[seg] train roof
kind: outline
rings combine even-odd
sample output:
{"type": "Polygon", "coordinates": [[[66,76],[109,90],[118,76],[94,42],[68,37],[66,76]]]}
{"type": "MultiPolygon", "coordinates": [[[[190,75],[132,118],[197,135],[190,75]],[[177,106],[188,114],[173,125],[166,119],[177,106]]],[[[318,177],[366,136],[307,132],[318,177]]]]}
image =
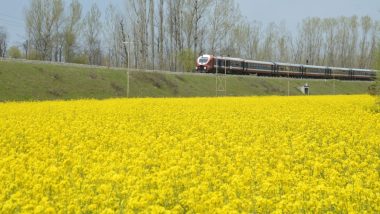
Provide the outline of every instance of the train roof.
{"type": "Polygon", "coordinates": [[[309,65],[303,65],[303,67],[307,68],[311,68],[324,69],[329,68],[327,66],[323,66],[309,65]]]}
{"type": "Polygon", "coordinates": [[[329,67],[330,69],[335,70],[340,70],[347,71],[352,70],[354,69],[340,67],[329,67]]]}
{"type": "Polygon", "coordinates": [[[215,56],[216,59],[233,60],[234,61],[244,61],[244,59],[239,58],[227,57],[215,56]]]}
{"type": "Polygon", "coordinates": [[[304,66],[300,64],[286,63],[278,62],[274,62],[278,65],[283,66],[288,66],[297,67],[304,66]]]}
{"type": "Polygon", "coordinates": [[[366,69],[360,69],[354,68],[351,70],[360,71],[367,71],[376,72],[376,70],[366,69]]]}
{"type": "Polygon", "coordinates": [[[261,64],[265,64],[272,65],[275,63],[271,62],[264,61],[250,60],[245,60],[245,62],[252,63],[261,64]]]}

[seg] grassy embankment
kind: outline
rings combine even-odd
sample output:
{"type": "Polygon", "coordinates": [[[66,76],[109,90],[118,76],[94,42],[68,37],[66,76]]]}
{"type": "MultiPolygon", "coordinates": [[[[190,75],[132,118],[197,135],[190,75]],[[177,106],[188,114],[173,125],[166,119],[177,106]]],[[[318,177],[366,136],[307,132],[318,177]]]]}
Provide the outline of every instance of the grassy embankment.
{"type": "MultiPolygon", "coordinates": [[[[95,68],[72,66],[4,61],[0,61],[0,101],[19,101],[42,100],[72,99],[89,98],[102,99],[120,97],[126,97],[127,80],[125,70],[118,70],[103,68],[95,68]]],[[[202,75],[181,73],[155,72],[132,71],[130,74],[130,97],[183,97],[216,96],[216,79],[214,75],[202,75]]],[[[229,76],[226,78],[227,84],[227,96],[284,95],[288,95],[288,80],[286,79],[249,76],[229,76]]],[[[352,82],[348,81],[291,79],[289,82],[290,95],[302,95],[301,91],[297,88],[307,83],[310,85],[310,95],[333,94],[362,94],[367,92],[371,82],[352,82]]]]}

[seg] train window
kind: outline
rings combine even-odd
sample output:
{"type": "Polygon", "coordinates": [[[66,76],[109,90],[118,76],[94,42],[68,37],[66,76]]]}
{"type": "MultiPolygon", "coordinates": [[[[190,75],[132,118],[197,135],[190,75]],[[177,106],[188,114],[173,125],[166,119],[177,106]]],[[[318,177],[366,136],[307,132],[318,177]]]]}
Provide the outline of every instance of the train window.
{"type": "Polygon", "coordinates": [[[269,65],[263,64],[253,63],[251,64],[250,62],[249,67],[250,68],[260,70],[271,70],[271,66],[269,65]]]}
{"type": "Polygon", "coordinates": [[[215,60],[216,63],[215,63],[218,67],[222,66],[222,60],[220,59],[215,60]]]}
{"type": "Polygon", "coordinates": [[[241,65],[239,61],[231,61],[231,66],[234,67],[240,67],[241,65]]]}
{"type": "Polygon", "coordinates": [[[232,61],[232,66],[235,67],[241,67],[242,66],[242,62],[238,61],[232,61]]]}
{"type": "Polygon", "coordinates": [[[278,69],[281,71],[288,71],[297,72],[299,71],[299,67],[295,66],[278,66],[278,69]]]}
{"type": "Polygon", "coordinates": [[[206,63],[208,60],[208,58],[206,57],[202,57],[199,59],[199,63],[206,63]]]}
{"type": "Polygon", "coordinates": [[[310,73],[325,73],[324,69],[318,68],[306,68],[305,70],[310,73]]]}
{"type": "Polygon", "coordinates": [[[339,74],[344,74],[346,73],[342,70],[338,69],[334,71],[334,73],[339,74]]]}

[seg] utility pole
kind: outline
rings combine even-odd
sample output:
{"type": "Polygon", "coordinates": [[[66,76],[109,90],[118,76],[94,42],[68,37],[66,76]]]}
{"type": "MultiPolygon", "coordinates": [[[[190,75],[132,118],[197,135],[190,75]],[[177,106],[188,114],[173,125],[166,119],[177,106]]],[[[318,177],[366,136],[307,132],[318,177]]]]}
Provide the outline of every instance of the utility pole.
{"type": "Polygon", "coordinates": [[[128,42],[124,41],[123,43],[125,48],[126,43],[128,45],[128,49],[127,62],[128,60],[127,67],[127,98],[129,97],[130,87],[130,45],[135,42],[131,41],[133,42],[128,42]]]}
{"type": "Polygon", "coordinates": [[[288,92],[288,96],[290,96],[290,88],[289,75],[289,68],[287,73],[288,75],[288,81],[287,79],[288,86],[287,90],[288,92]]]}
{"type": "Polygon", "coordinates": [[[219,61],[220,60],[223,59],[224,61],[224,73],[218,73],[218,69],[219,65],[218,66],[218,61],[217,58],[215,64],[216,66],[216,96],[221,96],[219,95],[226,96],[227,88],[226,88],[227,70],[227,59],[226,61],[225,57],[220,57],[219,61]]]}
{"type": "Polygon", "coordinates": [[[333,79],[333,92],[334,96],[336,93],[336,89],[335,80],[335,76],[333,79]]]}

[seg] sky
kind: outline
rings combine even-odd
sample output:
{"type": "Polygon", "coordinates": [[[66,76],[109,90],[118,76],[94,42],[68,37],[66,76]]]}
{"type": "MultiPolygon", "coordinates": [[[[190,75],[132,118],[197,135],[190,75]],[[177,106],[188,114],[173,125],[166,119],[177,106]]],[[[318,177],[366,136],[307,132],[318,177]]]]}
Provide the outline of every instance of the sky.
{"type": "MultiPolygon", "coordinates": [[[[376,20],[380,20],[380,0],[236,0],[240,7],[243,16],[249,21],[258,21],[264,24],[274,22],[279,24],[284,22],[288,29],[293,32],[297,30],[297,25],[304,19],[310,17],[318,17],[325,18],[329,17],[350,16],[357,15],[358,17],[367,15],[376,20]]],[[[0,26],[5,27],[8,34],[8,40],[11,45],[20,45],[25,39],[25,26],[24,22],[25,16],[25,9],[29,4],[30,0],[0,0],[1,4],[0,11],[0,26]]],[[[81,0],[85,13],[95,1],[99,7],[105,9],[110,2],[122,9],[125,7],[124,0],[81,0]]],[[[218,1],[223,2],[223,0],[218,1]]]]}

